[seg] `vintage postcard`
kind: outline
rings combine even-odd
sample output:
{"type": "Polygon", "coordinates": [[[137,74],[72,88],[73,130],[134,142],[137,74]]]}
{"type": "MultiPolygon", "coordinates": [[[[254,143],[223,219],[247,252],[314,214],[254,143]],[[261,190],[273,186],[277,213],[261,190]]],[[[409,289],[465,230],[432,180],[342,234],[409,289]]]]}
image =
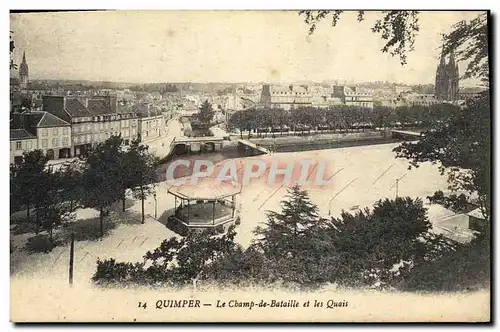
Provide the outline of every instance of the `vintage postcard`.
{"type": "Polygon", "coordinates": [[[491,141],[489,11],[346,11],[339,10],[263,11],[117,11],[10,12],[10,319],[14,322],[491,322],[491,276],[491,141]]]}

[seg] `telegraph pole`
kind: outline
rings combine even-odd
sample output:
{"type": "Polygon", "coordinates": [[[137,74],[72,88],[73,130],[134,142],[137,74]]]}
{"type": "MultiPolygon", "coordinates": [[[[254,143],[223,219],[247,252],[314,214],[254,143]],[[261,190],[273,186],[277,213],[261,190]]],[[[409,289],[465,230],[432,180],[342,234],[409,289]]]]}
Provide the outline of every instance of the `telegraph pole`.
{"type": "Polygon", "coordinates": [[[398,192],[399,180],[401,179],[396,179],[396,199],[398,196],[398,192]]]}
{"type": "Polygon", "coordinates": [[[72,286],[73,284],[73,274],[74,256],[74,232],[72,232],[71,235],[70,253],[69,268],[69,285],[72,286]]]}
{"type": "Polygon", "coordinates": [[[153,195],[154,196],[155,206],[155,219],[157,219],[157,196],[155,191],[153,195]]]}

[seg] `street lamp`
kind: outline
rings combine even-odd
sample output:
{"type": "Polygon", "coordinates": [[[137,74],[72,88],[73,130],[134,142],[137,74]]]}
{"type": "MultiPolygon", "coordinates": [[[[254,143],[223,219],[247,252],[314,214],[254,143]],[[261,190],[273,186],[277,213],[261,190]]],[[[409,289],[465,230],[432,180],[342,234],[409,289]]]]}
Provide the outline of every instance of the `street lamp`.
{"type": "Polygon", "coordinates": [[[155,219],[157,219],[157,198],[156,191],[153,195],[155,202],[155,219]]]}

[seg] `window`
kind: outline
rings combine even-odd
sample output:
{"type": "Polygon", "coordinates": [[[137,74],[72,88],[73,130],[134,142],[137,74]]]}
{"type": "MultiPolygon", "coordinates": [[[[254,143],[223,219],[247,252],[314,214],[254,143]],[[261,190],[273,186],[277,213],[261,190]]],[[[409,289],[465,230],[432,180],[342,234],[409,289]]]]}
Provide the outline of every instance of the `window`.
{"type": "Polygon", "coordinates": [[[69,130],[69,128],[68,127],[64,127],[63,130],[63,134],[66,135],[68,134],[69,130]]]}
{"type": "Polygon", "coordinates": [[[91,142],[91,136],[89,133],[86,137],[86,141],[88,142],[91,142]]]}
{"type": "Polygon", "coordinates": [[[16,150],[21,150],[22,148],[22,142],[20,141],[18,142],[16,142],[16,150]]]}
{"type": "Polygon", "coordinates": [[[52,147],[57,147],[59,144],[59,140],[57,138],[53,138],[52,141],[52,147]]]}
{"type": "Polygon", "coordinates": [[[42,146],[43,148],[47,148],[48,146],[48,139],[42,139],[42,146]]]}
{"type": "Polygon", "coordinates": [[[58,128],[53,128],[53,135],[58,135],[58,128]]]}
{"type": "Polygon", "coordinates": [[[94,131],[100,130],[99,129],[99,124],[98,123],[94,123],[94,131]]]}
{"type": "Polygon", "coordinates": [[[41,133],[42,137],[46,137],[48,134],[47,129],[41,129],[41,133]]]}
{"type": "Polygon", "coordinates": [[[26,145],[27,150],[31,150],[32,148],[32,141],[30,140],[26,142],[28,143],[26,144],[27,146],[26,145]]]}
{"type": "Polygon", "coordinates": [[[101,122],[99,128],[100,126],[100,130],[103,130],[104,128],[104,123],[101,122]]]}
{"type": "Polygon", "coordinates": [[[62,145],[64,146],[68,146],[69,144],[68,145],[69,141],[68,143],[68,138],[66,137],[65,136],[62,140],[62,145]]]}

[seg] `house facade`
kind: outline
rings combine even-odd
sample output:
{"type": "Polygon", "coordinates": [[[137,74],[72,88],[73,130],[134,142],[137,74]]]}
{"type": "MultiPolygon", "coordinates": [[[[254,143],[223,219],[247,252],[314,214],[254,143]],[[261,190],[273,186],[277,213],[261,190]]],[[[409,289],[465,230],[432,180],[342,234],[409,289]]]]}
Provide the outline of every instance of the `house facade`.
{"type": "Polygon", "coordinates": [[[43,96],[43,109],[71,124],[71,132],[72,136],[71,143],[72,152],[73,156],[78,156],[86,153],[94,145],[103,142],[112,136],[121,134],[126,144],[127,144],[138,136],[138,120],[136,115],[132,112],[117,112],[117,108],[116,97],[110,96],[84,97],[66,96],[43,96]]]}
{"type": "Polygon", "coordinates": [[[357,87],[339,86],[333,86],[333,91],[331,97],[334,98],[339,98],[344,105],[349,106],[355,106],[365,108],[373,108],[373,94],[365,92],[358,91],[357,87]]]}
{"type": "Polygon", "coordinates": [[[35,150],[37,149],[37,138],[33,135],[24,129],[10,129],[10,164],[20,164],[23,159],[23,153],[35,150]]]}
{"type": "Polygon", "coordinates": [[[52,160],[62,158],[69,158],[73,156],[71,146],[71,124],[50,113],[41,111],[27,111],[13,115],[13,120],[16,126],[24,129],[37,138],[37,148],[43,150],[49,159],[52,160]]]}
{"type": "Polygon", "coordinates": [[[138,137],[140,141],[145,143],[153,141],[165,135],[166,131],[166,127],[165,118],[163,114],[160,110],[156,110],[151,107],[151,105],[146,103],[147,104],[140,104],[136,105],[133,109],[138,119],[138,137]]]}
{"type": "Polygon", "coordinates": [[[260,102],[261,106],[268,108],[280,108],[286,110],[290,110],[302,107],[312,106],[312,95],[307,86],[297,86],[291,85],[287,86],[283,86],[264,84],[262,87],[261,97],[260,102]]]}

